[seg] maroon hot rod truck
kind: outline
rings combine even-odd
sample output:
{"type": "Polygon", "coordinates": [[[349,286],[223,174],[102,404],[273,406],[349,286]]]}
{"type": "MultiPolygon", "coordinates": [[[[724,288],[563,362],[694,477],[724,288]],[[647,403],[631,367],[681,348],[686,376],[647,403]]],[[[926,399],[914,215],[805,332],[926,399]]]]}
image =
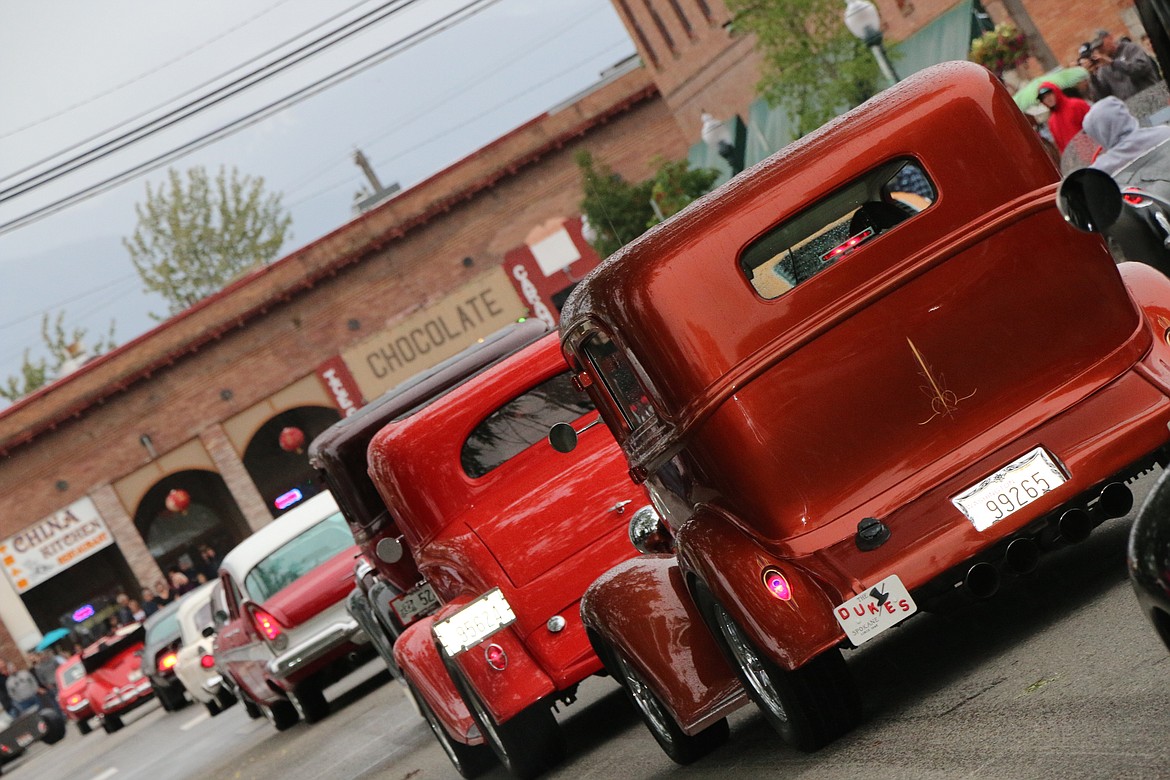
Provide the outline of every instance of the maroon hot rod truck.
{"type": "Polygon", "coordinates": [[[630,689],[652,733],[673,757],[688,761],[714,743],[703,738],[747,693],[785,740],[813,751],[852,727],[860,717],[859,697],[841,650],[859,646],[911,616],[936,595],[962,588],[982,597],[994,592],[1002,575],[1031,570],[1044,550],[1084,539],[1103,519],[1125,515],[1132,503],[1127,481],[1168,457],[1170,410],[1170,281],[1146,265],[1114,262],[1101,238],[1069,229],[1053,202],[1059,177],[1032,128],[992,73],[971,63],[948,63],[917,74],[764,161],[615,254],[578,286],[562,310],[562,345],[577,384],[586,388],[624,451],[633,479],[646,484],[665,521],[659,554],[628,561],[597,580],[582,601],[585,625],[607,666],[630,689]]]}

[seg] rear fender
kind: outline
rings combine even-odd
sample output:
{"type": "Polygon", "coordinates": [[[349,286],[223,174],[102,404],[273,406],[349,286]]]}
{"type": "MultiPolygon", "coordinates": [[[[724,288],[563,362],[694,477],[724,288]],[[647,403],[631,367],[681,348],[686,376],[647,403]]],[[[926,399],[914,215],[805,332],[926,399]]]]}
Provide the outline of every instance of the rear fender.
{"type": "Polygon", "coordinates": [[[1140,371],[1170,396],[1170,304],[1170,280],[1164,274],[1148,265],[1135,262],[1119,263],[1119,270],[1131,296],[1143,314],[1151,332],[1153,345],[1140,362],[1140,371]]]}
{"type": "MultiPolygon", "coordinates": [[[[454,656],[449,661],[458,667],[497,723],[505,723],[525,709],[557,691],[556,685],[529,653],[516,631],[510,627],[497,632],[476,646],[454,656]],[[504,651],[507,661],[504,670],[494,669],[488,664],[486,650],[495,644],[504,651]]],[[[441,614],[450,614],[445,610],[441,614]]]]}
{"type": "Polygon", "coordinates": [[[734,671],[730,668],[688,592],[674,555],[647,555],[620,563],[597,579],[585,592],[580,609],[594,648],[613,676],[618,677],[610,649],[614,649],[635,666],[686,734],[694,735],[747,701],[734,671]]]}
{"type": "Polygon", "coordinates": [[[804,568],[772,555],[725,518],[708,509],[700,509],[677,533],[677,547],[680,566],[693,595],[696,587],[693,578],[697,578],[748,633],[749,637],[778,664],[789,670],[797,668],[821,653],[841,643],[845,636],[834,615],[835,601],[829,597],[827,588],[804,568]],[[768,568],[777,568],[790,584],[791,596],[787,601],[776,598],[764,587],[763,574],[768,568]]]}
{"type": "Polygon", "coordinates": [[[403,673],[425,699],[451,738],[463,744],[474,745],[483,744],[483,738],[476,727],[462,697],[456,689],[444,664],[430,631],[435,616],[428,616],[408,627],[396,641],[394,647],[394,658],[403,673]]]}

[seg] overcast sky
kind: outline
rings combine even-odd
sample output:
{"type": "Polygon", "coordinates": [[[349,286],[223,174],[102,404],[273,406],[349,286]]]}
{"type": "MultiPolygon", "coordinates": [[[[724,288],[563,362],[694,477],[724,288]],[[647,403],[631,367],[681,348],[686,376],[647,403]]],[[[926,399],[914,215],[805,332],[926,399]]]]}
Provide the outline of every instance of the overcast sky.
{"type": "Polygon", "coordinates": [[[361,148],[383,182],[410,186],[597,81],[601,71],[635,52],[609,0],[213,0],[58,0],[48,3],[0,0],[0,380],[18,371],[24,348],[43,354],[39,332],[42,314],[66,311],[66,323],[84,325],[94,339],[115,319],[117,343],[125,343],[154,325],[147,312],[165,313],[161,299],[145,297],[120,240],[135,229],[134,204],[143,200],[146,184],[163,182],[168,168],[236,166],[241,173],[262,177],[291,212],[293,237],[284,254],[350,221],[353,196],[367,181],[353,162],[354,149],[361,148]],[[145,138],[127,134],[166,115],[361,16],[375,14],[385,19],[260,83],[145,138]],[[319,83],[322,90],[231,135],[30,223],[25,217],[122,174],[319,83]],[[126,147],[43,184],[29,180],[121,136],[126,147]],[[365,60],[377,63],[331,87],[328,79],[365,60]]]}

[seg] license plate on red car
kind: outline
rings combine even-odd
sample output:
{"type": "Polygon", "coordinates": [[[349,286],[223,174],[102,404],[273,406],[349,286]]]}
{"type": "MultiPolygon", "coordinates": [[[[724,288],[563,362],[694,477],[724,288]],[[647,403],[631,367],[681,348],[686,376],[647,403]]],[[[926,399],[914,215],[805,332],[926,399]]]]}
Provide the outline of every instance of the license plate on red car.
{"type": "Polygon", "coordinates": [[[916,605],[907,589],[897,575],[890,575],[870,588],[836,607],[835,614],[838,622],[853,645],[858,646],[917,612],[916,605]]]}
{"type": "Polygon", "coordinates": [[[494,588],[444,619],[434,623],[433,631],[441,646],[448,656],[453,656],[475,646],[488,637],[516,621],[515,614],[499,588],[494,588]]]}
{"type": "Polygon", "coordinates": [[[1052,456],[1042,447],[1038,447],[952,498],[952,502],[972,523],[977,531],[983,531],[1021,509],[1065,482],[1066,478],[1052,456]]]}
{"type": "Polygon", "coordinates": [[[390,603],[395,613],[403,625],[408,625],[415,621],[420,615],[426,614],[437,608],[439,604],[437,596],[428,582],[421,586],[397,598],[393,599],[390,603]]]}

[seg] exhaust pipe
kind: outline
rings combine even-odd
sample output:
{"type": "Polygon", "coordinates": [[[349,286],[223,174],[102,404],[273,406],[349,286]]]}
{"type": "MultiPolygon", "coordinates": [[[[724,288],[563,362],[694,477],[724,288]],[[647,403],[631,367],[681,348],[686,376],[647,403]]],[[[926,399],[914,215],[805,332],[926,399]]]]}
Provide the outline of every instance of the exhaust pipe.
{"type": "Polygon", "coordinates": [[[1093,522],[1087,511],[1077,508],[1067,510],[1062,514],[1058,522],[1061,537],[1069,543],[1078,543],[1085,540],[1089,535],[1093,527],[1093,522]]]}
{"type": "Polygon", "coordinates": [[[1097,509],[1109,519],[1121,517],[1127,514],[1133,508],[1133,494],[1125,484],[1114,482],[1106,485],[1102,490],[1096,505],[1097,509]]]}
{"type": "Polygon", "coordinates": [[[1018,574],[1023,574],[1033,571],[1037,566],[1040,555],[1039,545],[1033,540],[1028,538],[1019,538],[1012,541],[1006,548],[1004,562],[1008,569],[1018,574]]]}
{"type": "Polygon", "coordinates": [[[981,562],[973,565],[968,571],[964,579],[964,586],[977,598],[984,599],[994,595],[998,589],[1000,579],[998,570],[991,563],[981,562]]]}

